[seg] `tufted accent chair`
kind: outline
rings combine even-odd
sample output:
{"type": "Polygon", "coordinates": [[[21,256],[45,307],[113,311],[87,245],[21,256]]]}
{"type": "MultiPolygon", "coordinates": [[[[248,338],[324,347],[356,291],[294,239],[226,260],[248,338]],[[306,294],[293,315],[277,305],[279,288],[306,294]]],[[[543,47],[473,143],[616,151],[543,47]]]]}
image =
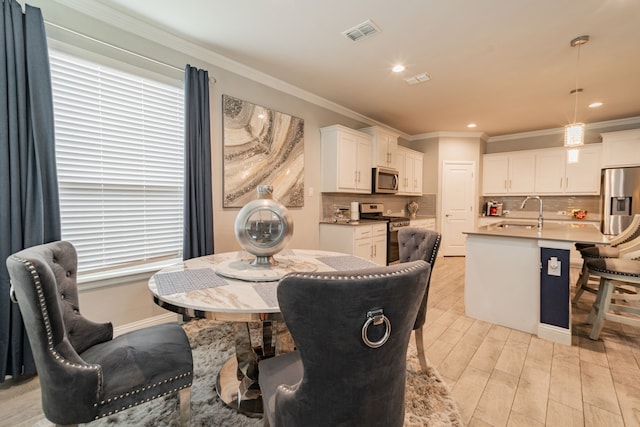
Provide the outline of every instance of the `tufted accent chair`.
{"type": "Polygon", "coordinates": [[[406,355],[412,328],[431,268],[424,260],[411,263],[348,272],[322,273],[295,273],[285,276],[279,284],[277,291],[278,302],[288,328],[297,347],[296,351],[259,361],[259,380],[265,411],[265,425],[280,427],[372,426],[402,427],[404,418],[404,399],[406,375],[406,355]],[[385,319],[373,316],[376,311],[390,322],[387,326],[385,319]],[[385,332],[389,331],[388,340],[384,342],[385,332]]]}
{"type": "Polygon", "coordinates": [[[181,421],[188,426],[190,415],[190,391],[193,363],[189,342],[182,328],[177,324],[163,324],[127,333],[113,339],[112,323],[94,323],[80,315],[76,282],[77,255],[74,247],[68,242],[60,241],[32,247],[13,254],[6,261],[11,281],[11,297],[19,306],[33,353],[40,381],[43,411],[48,420],[59,425],[73,425],[92,421],[174,392],[180,392],[181,421]]]}
{"type": "MultiPolygon", "coordinates": [[[[433,269],[439,249],[441,239],[441,235],[437,232],[416,227],[403,227],[398,230],[399,254],[399,260],[401,263],[419,260],[423,260],[429,263],[433,269]]],[[[426,318],[427,305],[431,274],[429,275],[426,286],[425,291],[414,325],[417,353],[422,369],[427,371],[427,365],[423,337],[423,328],[426,318]]]]}

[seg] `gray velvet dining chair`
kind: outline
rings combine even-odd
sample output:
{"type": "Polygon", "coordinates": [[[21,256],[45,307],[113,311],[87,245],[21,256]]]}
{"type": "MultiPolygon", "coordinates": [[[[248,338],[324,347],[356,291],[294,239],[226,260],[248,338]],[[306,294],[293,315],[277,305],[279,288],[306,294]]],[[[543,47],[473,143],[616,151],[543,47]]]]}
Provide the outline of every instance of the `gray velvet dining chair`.
{"type": "Polygon", "coordinates": [[[295,351],[259,362],[259,380],[265,411],[265,425],[276,427],[376,426],[399,427],[403,425],[404,415],[406,368],[406,355],[412,329],[431,268],[424,260],[411,263],[347,272],[317,273],[295,273],[285,276],[278,285],[277,296],[282,314],[296,346],[295,351]]]}
{"type": "MultiPolygon", "coordinates": [[[[423,260],[429,263],[433,269],[439,249],[441,240],[441,236],[438,232],[416,227],[403,227],[398,230],[399,256],[400,263],[423,260]]],[[[416,346],[418,358],[422,369],[427,372],[427,365],[423,335],[424,333],[423,329],[426,319],[428,297],[430,286],[431,275],[429,275],[426,286],[424,295],[421,299],[421,305],[413,327],[415,334],[416,346]]]]}
{"type": "Polygon", "coordinates": [[[59,241],[32,247],[13,254],[6,260],[11,282],[11,297],[19,306],[32,350],[41,388],[42,408],[47,419],[57,425],[75,425],[92,421],[172,393],[179,393],[181,425],[188,426],[190,417],[190,388],[193,376],[193,361],[189,342],[183,329],[176,323],[156,325],[124,334],[113,339],[112,323],[95,323],[82,316],[79,309],[76,278],[77,258],[75,249],[69,242],[59,241]]]}

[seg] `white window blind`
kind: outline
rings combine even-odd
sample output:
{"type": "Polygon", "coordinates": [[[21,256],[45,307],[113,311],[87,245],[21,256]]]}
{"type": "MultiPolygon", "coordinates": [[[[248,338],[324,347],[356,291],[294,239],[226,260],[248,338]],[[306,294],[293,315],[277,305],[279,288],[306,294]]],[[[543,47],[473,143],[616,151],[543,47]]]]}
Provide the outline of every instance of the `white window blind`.
{"type": "Polygon", "coordinates": [[[130,74],[50,49],[55,125],[56,151],[61,208],[62,238],[73,243],[78,252],[80,274],[128,268],[137,265],[182,257],[183,178],[183,142],[184,136],[183,89],[130,74]]]}

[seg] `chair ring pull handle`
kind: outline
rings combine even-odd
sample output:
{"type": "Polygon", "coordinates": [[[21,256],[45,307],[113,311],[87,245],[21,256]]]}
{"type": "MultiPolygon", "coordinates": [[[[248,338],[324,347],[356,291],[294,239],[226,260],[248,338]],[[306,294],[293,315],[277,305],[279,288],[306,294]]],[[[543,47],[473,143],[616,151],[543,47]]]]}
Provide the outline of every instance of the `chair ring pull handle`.
{"type": "Polygon", "coordinates": [[[367,319],[362,328],[362,339],[365,344],[371,348],[378,348],[385,344],[390,336],[391,330],[391,325],[389,320],[383,313],[383,309],[371,311],[367,311],[367,319]],[[385,333],[380,340],[374,342],[369,339],[367,333],[368,329],[371,324],[378,325],[382,324],[384,323],[386,327],[385,333]]]}
{"type": "Polygon", "coordinates": [[[15,290],[13,286],[13,284],[11,284],[9,294],[10,299],[13,303],[17,303],[18,302],[15,294],[15,290]]]}

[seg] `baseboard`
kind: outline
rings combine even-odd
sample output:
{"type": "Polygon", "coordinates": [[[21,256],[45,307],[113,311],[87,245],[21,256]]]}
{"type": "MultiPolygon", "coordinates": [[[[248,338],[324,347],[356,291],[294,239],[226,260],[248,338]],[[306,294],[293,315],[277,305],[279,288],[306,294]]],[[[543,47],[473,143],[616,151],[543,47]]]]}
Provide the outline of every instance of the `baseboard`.
{"type": "Polygon", "coordinates": [[[547,324],[539,323],[538,326],[538,336],[539,338],[548,340],[562,344],[572,346],[572,337],[570,329],[563,328],[547,324]]]}
{"type": "Polygon", "coordinates": [[[155,325],[166,323],[170,323],[180,321],[181,319],[178,314],[172,313],[164,314],[148,318],[142,320],[119,326],[114,328],[114,337],[136,330],[155,325]]]}

